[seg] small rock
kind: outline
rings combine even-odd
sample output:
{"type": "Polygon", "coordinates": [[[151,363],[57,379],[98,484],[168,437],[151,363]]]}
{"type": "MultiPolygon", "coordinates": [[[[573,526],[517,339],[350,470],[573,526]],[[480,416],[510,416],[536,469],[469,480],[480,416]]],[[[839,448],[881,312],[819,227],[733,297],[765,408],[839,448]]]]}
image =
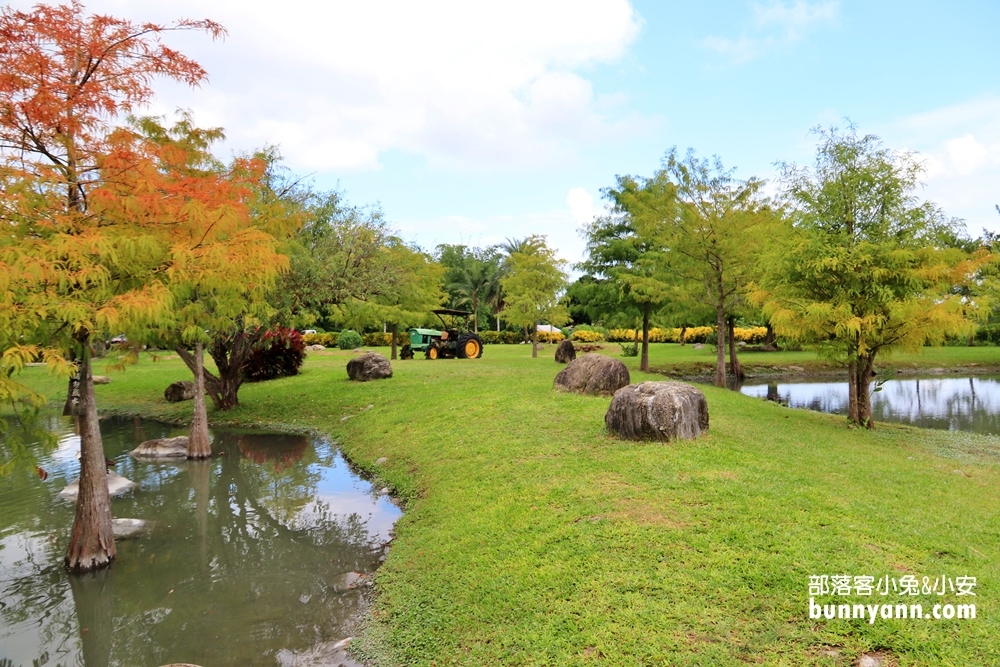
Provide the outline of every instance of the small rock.
{"type": "Polygon", "coordinates": [[[186,458],[189,438],[186,436],[179,436],[172,438],[162,438],[145,441],[129,453],[135,458],[186,458]]]}
{"type": "Polygon", "coordinates": [[[125,539],[136,536],[147,530],[149,526],[148,522],[144,520],[131,518],[114,518],[112,521],[112,531],[116,539],[125,539]]]}
{"type": "Polygon", "coordinates": [[[336,592],[345,592],[357,588],[364,576],[357,572],[348,572],[334,577],[330,584],[330,588],[336,592]]]}
{"type": "Polygon", "coordinates": [[[306,352],[311,352],[322,351],[326,349],[325,345],[319,344],[313,344],[305,347],[306,352]]]}
{"type": "Polygon", "coordinates": [[[354,416],[355,415],[346,415],[340,419],[340,422],[345,422],[354,416]]]}
{"type": "Polygon", "coordinates": [[[883,656],[876,654],[862,654],[858,659],[856,663],[856,667],[883,667],[886,665],[886,661],[883,656]]]}
{"type": "Polygon", "coordinates": [[[693,349],[698,350],[704,349],[705,345],[701,343],[696,343],[698,344],[693,345],[693,349]]]}
{"type": "Polygon", "coordinates": [[[95,385],[101,384],[101,385],[105,384],[109,384],[111,382],[111,378],[107,376],[93,376],[92,380],[95,385]]]}
{"type": "Polygon", "coordinates": [[[794,365],[791,365],[787,367],[789,371],[798,372],[803,372],[806,370],[802,367],[794,365]]]}
{"type": "Polygon", "coordinates": [[[348,637],[334,644],[333,649],[341,649],[345,648],[349,645],[353,638],[352,637],[348,637]]]}
{"type": "Polygon", "coordinates": [[[555,361],[558,363],[568,363],[576,359],[576,350],[572,340],[567,339],[560,342],[557,347],[555,354],[555,361]]]}
{"type": "Polygon", "coordinates": [[[186,400],[193,400],[195,389],[195,383],[192,381],[178,381],[169,385],[164,391],[164,398],[169,402],[180,402],[186,400]]]}
{"type": "Polygon", "coordinates": [[[390,491],[387,487],[384,487],[379,491],[380,495],[387,495],[391,492],[390,491]]]}
{"type": "MultiPolygon", "coordinates": [[[[119,475],[114,470],[109,470],[107,474],[108,487],[109,495],[113,497],[120,495],[130,490],[138,487],[138,484],[119,475]]],[[[79,494],[79,478],[77,478],[61,491],[59,495],[65,499],[75,501],[79,494]]]]}
{"type": "Polygon", "coordinates": [[[375,461],[375,465],[382,465],[386,463],[388,459],[385,457],[380,457],[375,461]]]}
{"type": "Polygon", "coordinates": [[[382,355],[374,352],[368,352],[349,361],[347,365],[347,372],[350,379],[354,381],[365,381],[391,378],[393,373],[391,365],[388,359],[382,355]]]}

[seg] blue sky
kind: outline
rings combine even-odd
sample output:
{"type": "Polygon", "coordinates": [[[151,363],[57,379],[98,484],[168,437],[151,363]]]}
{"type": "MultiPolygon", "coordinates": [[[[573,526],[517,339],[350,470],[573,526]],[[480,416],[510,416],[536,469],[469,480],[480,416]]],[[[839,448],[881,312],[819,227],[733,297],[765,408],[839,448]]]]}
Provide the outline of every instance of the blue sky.
{"type": "Polygon", "coordinates": [[[439,243],[487,244],[531,233],[545,233],[566,259],[579,260],[584,247],[577,228],[601,209],[600,189],[612,185],[616,174],[650,175],[669,146],[692,147],[702,156],[717,154],[741,176],[775,177],[775,161],[810,162],[814,145],[810,127],[854,121],[862,132],[878,133],[889,147],[919,151],[927,166],[925,194],[977,233],[984,227],[1000,229],[995,185],[1000,174],[999,2],[891,2],[776,0],[711,2],[650,2],[619,0],[511,0],[499,2],[372,0],[363,3],[243,0],[177,0],[152,7],[133,0],[89,2],[88,9],[144,20],[209,17],[228,26],[228,39],[214,43],[200,35],[171,35],[167,41],[200,60],[210,72],[211,84],[194,91],[162,84],[154,113],[190,107],[201,124],[225,126],[229,138],[221,152],[247,150],[265,143],[278,144],[295,172],[311,174],[319,187],[340,187],[352,203],[378,203],[404,237],[427,248],[439,243]]]}

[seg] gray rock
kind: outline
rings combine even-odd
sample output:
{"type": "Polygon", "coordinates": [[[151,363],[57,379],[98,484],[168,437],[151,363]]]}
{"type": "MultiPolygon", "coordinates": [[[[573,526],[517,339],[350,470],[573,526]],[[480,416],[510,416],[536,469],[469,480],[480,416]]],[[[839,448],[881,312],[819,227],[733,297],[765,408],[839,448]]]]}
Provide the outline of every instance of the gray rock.
{"type": "Polygon", "coordinates": [[[187,400],[192,400],[194,396],[195,384],[193,381],[178,381],[169,385],[164,391],[164,398],[169,402],[179,402],[187,400]]]}
{"type": "Polygon", "coordinates": [[[93,384],[98,385],[108,384],[111,382],[111,378],[107,376],[93,376],[92,381],[93,379],[93,384]]]}
{"type": "Polygon", "coordinates": [[[709,417],[707,402],[703,393],[693,386],[678,382],[645,382],[626,387],[616,392],[606,414],[605,421],[608,430],[621,438],[631,440],[659,440],[666,441],[677,438],[692,439],[708,431],[709,417]]]}
{"type": "Polygon", "coordinates": [[[382,465],[386,463],[388,459],[385,457],[380,457],[375,461],[375,465],[382,465]]]}
{"type": "Polygon", "coordinates": [[[568,363],[576,359],[576,351],[573,342],[567,339],[560,342],[557,347],[555,354],[555,361],[558,363],[568,363]]]}
{"type": "Polygon", "coordinates": [[[554,385],[557,389],[578,393],[596,395],[610,395],[619,389],[628,385],[630,381],[630,376],[627,368],[621,361],[604,355],[594,353],[584,355],[569,363],[555,378],[554,385]]]}
{"type": "Polygon", "coordinates": [[[362,583],[365,576],[357,572],[348,572],[335,576],[330,583],[330,588],[336,592],[345,592],[359,587],[362,583]]]}
{"type": "Polygon", "coordinates": [[[116,539],[125,539],[136,536],[146,531],[149,527],[149,522],[141,519],[127,518],[112,518],[112,531],[116,539]]]}
{"type": "Polygon", "coordinates": [[[794,365],[790,365],[789,367],[788,365],[788,370],[795,372],[803,372],[806,370],[802,367],[794,365]]]}
{"type": "Polygon", "coordinates": [[[876,654],[862,654],[858,659],[856,663],[857,667],[882,667],[887,664],[883,656],[876,654]]]}
{"type": "Polygon", "coordinates": [[[322,351],[326,349],[325,345],[317,344],[313,344],[305,347],[305,350],[308,352],[322,351]]]}
{"type": "Polygon", "coordinates": [[[705,345],[701,343],[696,343],[698,344],[693,345],[693,349],[698,350],[704,349],[705,345]]]}
{"type": "MultiPolygon", "coordinates": [[[[107,476],[109,496],[114,497],[123,494],[130,490],[138,487],[138,484],[119,475],[114,470],[108,470],[107,476]]],[[[76,478],[58,494],[65,499],[75,501],[79,494],[79,478],[76,478]]]]}
{"type": "Polygon", "coordinates": [[[179,436],[172,438],[163,438],[145,441],[129,453],[136,458],[186,458],[189,438],[186,436],[179,436]]]}
{"type": "Polygon", "coordinates": [[[350,360],[347,365],[347,372],[350,379],[354,381],[365,381],[391,378],[393,373],[391,365],[388,359],[379,353],[371,352],[367,352],[350,360]]]}

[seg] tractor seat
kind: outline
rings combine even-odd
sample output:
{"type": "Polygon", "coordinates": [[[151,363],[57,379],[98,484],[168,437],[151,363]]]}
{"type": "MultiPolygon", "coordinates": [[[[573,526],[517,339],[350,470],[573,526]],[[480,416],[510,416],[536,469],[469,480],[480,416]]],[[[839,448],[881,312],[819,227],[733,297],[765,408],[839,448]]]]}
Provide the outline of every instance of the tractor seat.
{"type": "Polygon", "coordinates": [[[443,331],[441,335],[441,340],[447,340],[449,336],[448,332],[447,331],[443,331]]]}

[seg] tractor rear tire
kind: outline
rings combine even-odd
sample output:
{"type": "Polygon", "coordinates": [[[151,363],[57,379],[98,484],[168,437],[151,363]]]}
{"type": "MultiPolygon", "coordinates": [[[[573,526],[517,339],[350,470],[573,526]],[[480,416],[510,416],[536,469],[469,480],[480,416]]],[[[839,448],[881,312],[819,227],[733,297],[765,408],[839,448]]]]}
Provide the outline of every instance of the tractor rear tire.
{"type": "Polygon", "coordinates": [[[457,343],[457,356],[461,358],[476,359],[481,357],[483,353],[483,346],[482,341],[478,335],[470,333],[471,334],[465,334],[459,337],[457,343]]]}

